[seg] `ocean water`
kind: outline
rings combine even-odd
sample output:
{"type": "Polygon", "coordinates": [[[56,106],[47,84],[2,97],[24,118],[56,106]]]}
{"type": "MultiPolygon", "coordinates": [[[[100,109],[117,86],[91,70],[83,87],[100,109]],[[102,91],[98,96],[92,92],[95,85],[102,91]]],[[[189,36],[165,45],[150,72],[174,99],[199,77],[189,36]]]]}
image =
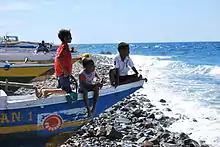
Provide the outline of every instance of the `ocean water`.
{"type": "MultiPolygon", "coordinates": [[[[169,108],[173,111],[165,114],[173,117],[183,117],[168,128],[169,130],[178,132],[182,131],[190,135],[193,139],[200,140],[204,140],[209,144],[215,147],[220,147],[220,69],[220,42],[181,42],[179,43],[130,43],[130,53],[135,65],[140,71],[142,75],[148,78],[148,82],[141,91],[142,93],[146,93],[151,101],[160,109],[169,108]],[[161,98],[167,101],[168,105],[162,105],[158,102],[161,98]]],[[[101,52],[110,52],[114,55],[108,55],[114,57],[117,52],[117,44],[88,44],[86,45],[77,45],[80,52],[87,52],[95,54],[99,54],[101,52]]]]}

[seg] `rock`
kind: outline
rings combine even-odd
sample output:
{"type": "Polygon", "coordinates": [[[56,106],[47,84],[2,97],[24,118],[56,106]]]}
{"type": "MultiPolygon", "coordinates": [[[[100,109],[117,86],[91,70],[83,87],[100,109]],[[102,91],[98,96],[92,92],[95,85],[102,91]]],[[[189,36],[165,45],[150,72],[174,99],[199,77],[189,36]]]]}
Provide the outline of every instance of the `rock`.
{"type": "Polygon", "coordinates": [[[125,137],[124,135],[122,139],[125,140],[130,140],[134,137],[131,135],[125,135],[125,137]]]}
{"type": "Polygon", "coordinates": [[[90,129],[89,128],[88,133],[90,137],[94,137],[96,134],[95,130],[94,129],[90,129]]]}
{"type": "Polygon", "coordinates": [[[100,135],[99,140],[102,141],[106,140],[106,137],[105,136],[101,136],[100,135]]]}
{"type": "Polygon", "coordinates": [[[170,133],[165,132],[159,137],[166,140],[167,139],[170,137],[170,133]]]}
{"type": "Polygon", "coordinates": [[[147,141],[151,142],[156,145],[157,144],[159,144],[159,140],[158,137],[153,137],[155,138],[151,138],[151,139],[147,141]]]}
{"type": "Polygon", "coordinates": [[[163,147],[182,147],[182,146],[175,144],[168,143],[164,143],[160,146],[163,147]]]}
{"type": "Polygon", "coordinates": [[[87,132],[83,129],[80,130],[76,133],[81,136],[87,132]]]}
{"type": "Polygon", "coordinates": [[[146,139],[146,137],[142,136],[144,137],[139,138],[137,141],[138,144],[143,143],[146,139]]]}
{"type": "Polygon", "coordinates": [[[136,137],[136,138],[140,138],[144,136],[145,135],[141,132],[137,134],[136,137]]]}
{"type": "Polygon", "coordinates": [[[175,138],[169,138],[169,140],[168,138],[166,142],[171,144],[175,144],[176,143],[175,138]]]}
{"type": "Polygon", "coordinates": [[[143,111],[140,109],[135,109],[133,112],[134,116],[139,117],[143,116],[142,113],[143,111]]]}
{"type": "Polygon", "coordinates": [[[179,134],[175,134],[177,135],[179,139],[184,140],[188,139],[190,137],[188,135],[182,132],[179,134]]]}
{"type": "Polygon", "coordinates": [[[152,105],[154,104],[148,103],[146,107],[148,108],[152,108],[156,106],[152,105]]]}
{"type": "Polygon", "coordinates": [[[124,118],[120,117],[122,118],[117,118],[115,121],[119,123],[123,123],[127,124],[131,122],[129,119],[125,118],[124,118]]]}
{"type": "Polygon", "coordinates": [[[122,111],[126,111],[127,112],[131,110],[126,107],[122,107],[121,110],[122,111]]]}
{"type": "Polygon", "coordinates": [[[148,141],[144,141],[142,145],[142,147],[154,147],[154,144],[153,143],[148,141]]]}
{"type": "Polygon", "coordinates": [[[156,114],[152,113],[148,115],[148,119],[149,118],[155,119],[155,115],[156,114]]]}
{"type": "Polygon", "coordinates": [[[96,133],[95,136],[106,136],[106,131],[104,127],[101,127],[99,126],[94,129],[95,131],[96,129],[96,133]]]}
{"type": "Polygon", "coordinates": [[[90,136],[91,135],[87,132],[82,135],[81,136],[81,137],[86,138],[90,136]]]}
{"type": "Polygon", "coordinates": [[[173,111],[169,108],[165,108],[164,111],[173,111]]]}
{"type": "Polygon", "coordinates": [[[193,122],[199,122],[195,119],[193,119],[193,122]]]}
{"type": "Polygon", "coordinates": [[[184,144],[185,146],[196,147],[200,147],[199,143],[194,140],[193,140],[189,138],[184,140],[184,144]]]}
{"type": "Polygon", "coordinates": [[[123,146],[123,142],[116,142],[117,147],[122,147],[123,146]]]}
{"type": "Polygon", "coordinates": [[[166,103],[166,100],[162,99],[161,98],[159,102],[164,103],[166,103]]]}
{"type": "Polygon", "coordinates": [[[138,122],[145,122],[146,121],[146,117],[139,117],[138,120],[138,122]]]}
{"type": "Polygon", "coordinates": [[[163,114],[158,114],[154,115],[156,120],[161,120],[163,118],[163,114]]]}
{"type": "Polygon", "coordinates": [[[151,122],[143,122],[139,125],[144,127],[146,128],[150,128],[153,127],[153,123],[151,122]]]}
{"type": "Polygon", "coordinates": [[[73,143],[74,143],[74,140],[70,139],[68,139],[67,142],[68,144],[73,143]]]}
{"type": "Polygon", "coordinates": [[[151,102],[150,99],[146,99],[144,96],[143,99],[144,97],[146,102],[151,102]]]}
{"type": "Polygon", "coordinates": [[[146,130],[146,133],[149,135],[155,135],[154,129],[153,128],[149,128],[151,129],[146,130]]]}
{"type": "Polygon", "coordinates": [[[208,147],[210,146],[206,144],[202,144],[201,147],[208,147]]]}
{"type": "Polygon", "coordinates": [[[205,141],[201,140],[200,139],[199,143],[201,147],[209,147],[209,146],[208,143],[207,145],[205,141]]]}
{"type": "Polygon", "coordinates": [[[115,129],[114,127],[110,126],[108,126],[107,129],[106,137],[110,139],[114,139],[112,140],[117,139],[121,139],[123,136],[124,135],[120,132],[116,130],[115,129]]]}

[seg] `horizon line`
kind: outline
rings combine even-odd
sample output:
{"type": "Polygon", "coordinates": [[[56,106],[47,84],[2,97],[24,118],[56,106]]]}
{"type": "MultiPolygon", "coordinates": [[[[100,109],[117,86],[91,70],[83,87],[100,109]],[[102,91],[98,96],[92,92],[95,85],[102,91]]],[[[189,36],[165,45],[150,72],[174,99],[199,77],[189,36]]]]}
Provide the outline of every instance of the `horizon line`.
{"type": "MultiPolygon", "coordinates": [[[[169,42],[164,41],[158,42],[160,41],[156,42],[131,42],[121,41],[121,42],[125,42],[131,44],[147,44],[162,43],[220,43],[220,39],[219,41],[215,40],[217,41],[167,41],[169,42]]],[[[116,44],[121,43],[119,42],[117,43],[70,43],[68,44],[72,44],[75,45],[73,44],[82,45],[97,44],[116,44]]]]}

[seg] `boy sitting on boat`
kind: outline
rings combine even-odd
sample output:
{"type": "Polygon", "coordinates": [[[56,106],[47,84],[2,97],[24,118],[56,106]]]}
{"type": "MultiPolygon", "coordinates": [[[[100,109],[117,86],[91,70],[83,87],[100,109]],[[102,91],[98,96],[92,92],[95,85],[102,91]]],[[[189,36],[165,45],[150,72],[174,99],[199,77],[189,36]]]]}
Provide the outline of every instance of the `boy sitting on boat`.
{"type": "Polygon", "coordinates": [[[41,88],[39,91],[36,87],[35,91],[36,95],[38,98],[43,97],[47,97],[49,93],[50,94],[63,94],[70,93],[72,92],[71,87],[70,77],[72,72],[72,58],[68,43],[71,43],[72,38],[69,30],[68,30],[63,29],[59,31],[58,36],[62,43],[57,50],[55,60],[54,66],[55,70],[55,74],[58,79],[58,88],[61,88],[59,89],[47,89],[41,88]]]}
{"type": "Polygon", "coordinates": [[[142,79],[142,75],[140,75],[136,69],[132,60],[129,56],[130,51],[129,50],[129,44],[125,43],[126,42],[121,42],[120,44],[119,42],[118,49],[119,55],[115,57],[114,62],[114,69],[111,69],[109,73],[111,85],[116,87],[119,85],[120,85],[133,82],[138,81],[141,79],[142,79]],[[129,67],[136,73],[132,75],[128,75],[129,67]]]}
{"type": "Polygon", "coordinates": [[[82,62],[82,64],[84,68],[85,69],[81,71],[79,75],[79,88],[80,86],[79,92],[82,93],[83,93],[83,97],[85,102],[88,113],[88,117],[89,117],[94,113],[96,106],[97,101],[99,96],[99,90],[102,86],[103,85],[102,82],[94,82],[94,78],[97,77],[100,81],[100,78],[96,72],[95,71],[95,67],[94,62],[93,60],[88,58],[84,58],[82,62]],[[91,111],[88,98],[88,93],[89,91],[93,91],[94,93],[94,98],[93,107],[91,111]]]}

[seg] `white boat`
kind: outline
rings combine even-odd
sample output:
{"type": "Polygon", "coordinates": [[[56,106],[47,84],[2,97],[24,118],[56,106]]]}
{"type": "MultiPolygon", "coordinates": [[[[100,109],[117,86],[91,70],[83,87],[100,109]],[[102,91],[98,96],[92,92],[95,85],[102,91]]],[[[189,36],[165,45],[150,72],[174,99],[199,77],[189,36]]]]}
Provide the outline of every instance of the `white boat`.
{"type": "MultiPolygon", "coordinates": [[[[21,52],[28,51],[32,51],[34,52],[39,45],[39,42],[22,41],[19,40],[18,36],[12,36],[4,35],[6,36],[0,37],[0,51],[23,51],[21,52]]],[[[49,50],[53,47],[54,50],[53,44],[51,43],[45,43],[45,44],[49,50]]]]}
{"type": "MultiPolygon", "coordinates": [[[[42,52],[35,54],[37,53],[29,52],[0,52],[0,62],[6,62],[4,61],[13,62],[25,62],[29,61],[29,62],[46,63],[53,63],[55,58],[56,53],[54,52],[46,53],[42,53],[42,52]]],[[[90,55],[87,53],[81,55],[78,53],[72,53],[72,60],[78,59],[79,58],[83,56],[87,57],[90,55]]]]}
{"type": "Polygon", "coordinates": [[[0,61],[4,62],[5,61],[10,61],[8,62],[15,61],[21,61],[28,60],[32,61],[32,60],[36,61],[37,60],[54,60],[55,54],[53,53],[45,53],[47,54],[42,53],[38,53],[36,54],[32,52],[16,52],[11,51],[7,52],[0,52],[0,61]]]}
{"type": "Polygon", "coordinates": [[[10,50],[25,49],[25,50],[32,49],[30,50],[37,49],[35,48],[39,45],[35,44],[31,44],[24,41],[20,41],[18,37],[19,36],[11,36],[5,35],[7,36],[0,37],[0,49],[3,50],[10,50]]]}
{"type": "MultiPolygon", "coordinates": [[[[39,46],[39,42],[22,41],[19,40],[18,36],[11,36],[6,35],[6,36],[0,37],[0,52],[6,52],[10,51],[17,52],[36,52],[36,51],[39,46]]],[[[56,51],[59,46],[60,45],[56,45],[53,43],[45,43],[49,52],[56,52],[56,51]]],[[[77,47],[71,47],[71,52],[77,52],[77,47]]]]}

